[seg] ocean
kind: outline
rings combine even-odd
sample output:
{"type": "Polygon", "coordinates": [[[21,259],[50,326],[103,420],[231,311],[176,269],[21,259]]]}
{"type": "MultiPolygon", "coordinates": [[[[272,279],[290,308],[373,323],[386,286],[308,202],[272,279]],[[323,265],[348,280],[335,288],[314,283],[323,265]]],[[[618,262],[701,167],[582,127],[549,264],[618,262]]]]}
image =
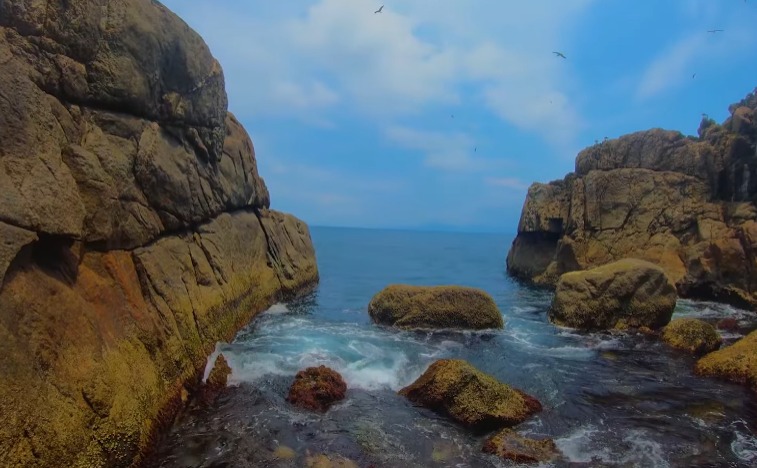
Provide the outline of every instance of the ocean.
{"type": "MultiPolygon", "coordinates": [[[[514,429],[523,435],[552,438],[565,457],[553,466],[748,466],[757,464],[757,399],[744,387],[693,375],[694,358],[671,350],[654,338],[639,334],[582,333],[552,325],[546,319],[552,293],[516,282],[505,274],[505,258],[513,237],[500,234],[445,233],[312,227],[321,280],[315,291],[288,304],[277,304],[240,331],[233,342],[217,345],[232,366],[231,386],[212,407],[189,407],[160,442],[155,467],[263,467],[306,466],[307,457],[318,454],[346,457],[361,467],[492,467],[512,465],[480,452],[487,434],[475,434],[426,409],[416,407],[395,392],[416,379],[435,359],[460,357],[499,379],[540,399],[545,409],[514,429]],[[366,308],[373,295],[392,282],[420,285],[457,284],[481,288],[492,294],[506,321],[504,330],[473,332],[441,331],[400,331],[372,324],[366,308]],[[284,400],[294,375],[304,367],[324,364],[341,373],[348,385],[347,398],[322,415],[293,408],[284,400]]],[[[756,326],[753,314],[724,305],[680,300],[675,314],[713,321],[726,316],[739,317],[741,332],[723,335],[728,344],[756,326]]]]}

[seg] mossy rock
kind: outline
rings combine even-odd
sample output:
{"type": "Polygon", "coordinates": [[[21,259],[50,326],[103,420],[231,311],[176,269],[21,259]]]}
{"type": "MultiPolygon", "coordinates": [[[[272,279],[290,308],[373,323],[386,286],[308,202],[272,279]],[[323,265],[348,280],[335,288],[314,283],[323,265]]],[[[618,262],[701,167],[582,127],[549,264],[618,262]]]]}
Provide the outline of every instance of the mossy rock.
{"type": "Polygon", "coordinates": [[[699,360],[695,367],[695,372],[700,375],[705,376],[717,377],[736,382],[750,385],[757,391],[757,331],[754,331],[745,337],[739,340],[732,345],[706,355],[699,360]]]}
{"type": "Polygon", "coordinates": [[[662,338],[664,342],[674,348],[697,355],[703,355],[718,349],[722,342],[721,338],[713,326],[701,320],[689,318],[682,318],[674,320],[663,329],[662,338]]]}
{"type": "Polygon", "coordinates": [[[677,295],[675,287],[662,268],[651,263],[636,259],[624,259],[588,270],[566,273],[560,277],[549,313],[550,320],[558,325],[587,330],[620,329],[647,327],[651,329],[657,329],[667,324],[670,320],[676,305],[677,295]]]}
{"type": "Polygon", "coordinates": [[[390,285],[374,296],[367,307],[373,322],[405,328],[442,328],[475,329],[503,328],[504,324],[503,318],[492,297],[484,291],[479,289],[459,286],[428,286],[390,285]]]}
{"type": "Polygon", "coordinates": [[[398,392],[414,403],[449,416],[464,426],[477,430],[487,430],[516,425],[543,408],[537,399],[498,381],[493,377],[480,371],[464,360],[445,360],[436,360],[415,382],[398,392]]]}
{"type": "Polygon", "coordinates": [[[287,396],[287,401],[296,406],[307,409],[323,412],[327,411],[330,406],[337,401],[344,399],[346,391],[346,384],[340,374],[333,370],[322,365],[318,367],[311,367],[298,372],[287,396]]]}
{"type": "Polygon", "coordinates": [[[483,447],[483,452],[492,454],[504,459],[513,461],[517,463],[540,463],[552,461],[561,455],[553,440],[549,439],[543,439],[539,440],[526,438],[520,435],[511,429],[504,429],[487,439],[483,447]]]}

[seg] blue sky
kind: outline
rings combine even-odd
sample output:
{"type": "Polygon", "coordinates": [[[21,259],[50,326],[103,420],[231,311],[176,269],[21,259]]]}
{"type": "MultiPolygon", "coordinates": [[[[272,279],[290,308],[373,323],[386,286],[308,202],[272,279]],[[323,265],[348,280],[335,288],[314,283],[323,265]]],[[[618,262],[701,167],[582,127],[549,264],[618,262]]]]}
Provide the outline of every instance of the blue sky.
{"type": "Polygon", "coordinates": [[[728,116],[728,105],[741,99],[757,85],[757,2],[737,0],[544,0],[538,1],[464,0],[164,0],[165,4],[203,36],[224,69],[231,110],[244,123],[255,145],[259,168],[271,192],[273,208],[295,214],[312,225],[503,232],[514,233],[529,184],[561,178],[573,169],[576,152],[598,140],[656,126],[695,134],[703,112],[720,121],[728,116]],[[551,51],[563,51],[568,60],[555,57],[551,51]],[[372,13],[382,4],[386,6],[381,14],[372,13]],[[706,33],[712,29],[725,29],[723,33],[706,33]]]}

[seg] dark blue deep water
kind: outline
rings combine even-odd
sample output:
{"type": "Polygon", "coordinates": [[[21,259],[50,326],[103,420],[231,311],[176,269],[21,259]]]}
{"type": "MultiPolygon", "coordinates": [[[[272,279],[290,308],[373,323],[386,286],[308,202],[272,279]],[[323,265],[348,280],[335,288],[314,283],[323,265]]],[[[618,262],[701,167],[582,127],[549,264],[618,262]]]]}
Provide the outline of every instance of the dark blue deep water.
{"type": "MultiPolygon", "coordinates": [[[[234,342],[217,346],[232,366],[232,385],[211,408],[195,407],[182,414],[159,448],[157,467],[276,467],[305,466],[309,454],[343,455],[362,467],[470,467],[506,466],[510,464],[479,453],[485,436],[472,434],[442,417],[409,404],[395,392],[417,378],[431,362],[440,358],[463,358],[503,381],[537,397],[546,409],[516,428],[521,434],[553,438],[565,457],[557,466],[757,466],[757,404],[746,388],[692,375],[694,358],[672,351],[653,338],[638,334],[578,333],[550,325],[546,316],[552,293],[519,284],[505,275],[505,256],[513,238],[505,235],[389,231],[312,227],[321,277],[320,286],[311,294],[290,304],[277,304],[240,332],[234,342]],[[422,332],[398,331],[371,324],[366,306],[374,294],[392,282],[421,285],[458,284],[483,288],[494,297],[505,318],[505,330],[483,332],[422,332]],[[322,416],[291,408],[284,399],[295,373],[302,368],[323,363],[341,373],[349,386],[347,399],[322,416]]],[[[753,315],[724,305],[680,301],[675,315],[700,317],[711,322],[726,316],[740,318],[741,333],[724,335],[727,344],[755,327],[753,315]]]]}

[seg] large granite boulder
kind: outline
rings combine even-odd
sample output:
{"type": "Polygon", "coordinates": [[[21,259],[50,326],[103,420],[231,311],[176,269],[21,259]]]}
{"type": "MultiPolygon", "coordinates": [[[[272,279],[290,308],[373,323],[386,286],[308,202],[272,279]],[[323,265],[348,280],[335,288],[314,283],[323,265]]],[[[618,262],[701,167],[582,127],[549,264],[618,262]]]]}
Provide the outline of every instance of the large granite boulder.
{"type": "Polygon", "coordinates": [[[635,259],[624,259],[619,261],[588,270],[565,273],[560,277],[549,313],[550,320],[559,325],[588,330],[638,327],[660,328],[669,322],[675,308],[677,297],[675,288],[661,268],[648,262],[635,259]]]}
{"type": "Polygon", "coordinates": [[[713,326],[701,320],[690,318],[680,318],[672,321],[663,329],[662,340],[673,348],[696,355],[701,355],[709,353],[718,349],[722,342],[721,337],[713,326]]]}
{"type": "Polygon", "coordinates": [[[375,295],[368,305],[369,314],[375,323],[406,328],[448,328],[471,329],[503,328],[504,324],[503,318],[492,297],[487,293],[479,289],[459,286],[426,286],[390,285],[375,295]]]}
{"type": "Polygon", "coordinates": [[[541,402],[520,390],[498,381],[493,377],[480,371],[464,360],[437,360],[412,384],[398,392],[414,403],[449,416],[462,425],[477,430],[487,430],[513,426],[522,422],[542,409],[541,402]]]}
{"type": "Polygon", "coordinates": [[[731,108],[732,115],[721,126],[705,117],[697,137],[687,137],[678,132],[654,129],[600,142],[580,152],[577,157],[575,171],[559,181],[533,184],[527,193],[515,239],[507,257],[507,268],[510,275],[553,288],[563,273],[591,268],[627,257],[644,259],[661,266],[672,280],[681,296],[721,301],[749,307],[757,305],[757,141],[756,97],[752,94],[731,108]]]}
{"type": "Polygon", "coordinates": [[[291,216],[270,211],[268,190],[258,174],[253,144],[238,120],[228,112],[222,69],[199,36],[161,4],[150,0],[70,0],[63,2],[0,0],[0,239],[0,415],[0,466],[130,466],[143,458],[156,431],[169,422],[217,342],[229,340],[238,329],[273,302],[304,289],[319,279],[308,226],[291,216]]]}

